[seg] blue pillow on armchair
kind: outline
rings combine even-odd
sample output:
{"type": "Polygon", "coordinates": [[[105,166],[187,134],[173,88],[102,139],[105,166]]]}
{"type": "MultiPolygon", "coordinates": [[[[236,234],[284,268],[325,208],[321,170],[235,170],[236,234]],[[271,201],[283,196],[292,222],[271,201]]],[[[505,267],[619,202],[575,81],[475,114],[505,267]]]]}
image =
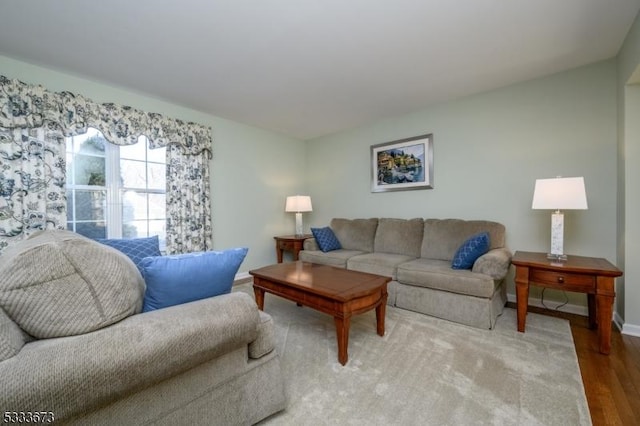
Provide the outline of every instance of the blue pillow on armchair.
{"type": "Polygon", "coordinates": [[[140,265],[141,262],[144,258],[152,256],[160,256],[161,254],[159,247],[159,239],[157,235],[156,236],[145,238],[121,239],[96,239],[96,241],[114,248],[122,252],[130,258],[142,273],[140,265]]]}
{"type": "Polygon", "coordinates": [[[475,261],[489,250],[490,244],[489,236],[488,232],[483,232],[472,236],[465,241],[460,247],[455,254],[452,261],[452,269],[471,269],[475,261]]]}
{"type": "Polygon", "coordinates": [[[143,308],[143,312],[154,310],[223,294],[230,292],[236,274],[248,251],[248,248],[236,248],[220,251],[200,252],[176,255],[149,257],[142,260],[141,265],[146,285],[143,308]]]}

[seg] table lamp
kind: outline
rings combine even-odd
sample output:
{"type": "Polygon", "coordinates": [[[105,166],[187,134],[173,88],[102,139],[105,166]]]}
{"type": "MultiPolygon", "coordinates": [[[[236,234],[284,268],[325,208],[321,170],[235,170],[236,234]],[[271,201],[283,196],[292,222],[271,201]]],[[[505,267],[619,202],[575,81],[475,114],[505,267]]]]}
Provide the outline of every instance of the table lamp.
{"type": "Polygon", "coordinates": [[[532,205],[532,209],[539,209],[556,210],[552,213],[551,228],[551,250],[547,257],[554,260],[566,260],[567,256],[563,252],[564,216],[561,210],[587,210],[587,202],[584,181],[584,177],[572,177],[566,178],[558,177],[547,179],[537,179],[535,183],[534,193],[532,205]]]}
{"type": "Polygon", "coordinates": [[[311,200],[310,196],[297,195],[293,196],[287,196],[286,201],[285,212],[295,212],[296,224],[296,228],[295,232],[296,236],[301,236],[304,234],[303,229],[302,212],[308,212],[312,211],[312,207],[311,200]]]}

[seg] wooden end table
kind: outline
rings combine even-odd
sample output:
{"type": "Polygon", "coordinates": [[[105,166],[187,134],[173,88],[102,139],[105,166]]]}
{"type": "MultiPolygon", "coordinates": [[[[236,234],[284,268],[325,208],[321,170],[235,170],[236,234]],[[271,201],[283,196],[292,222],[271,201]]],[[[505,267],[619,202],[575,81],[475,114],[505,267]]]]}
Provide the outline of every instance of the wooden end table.
{"type": "Polygon", "coordinates": [[[275,241],[277,258],[278,263],[283,263],[283,252],[288,251],[292,252],[294,261],[297,261],[299,253],[303,248],[304,239],[305,240],[313,236],[310,234],[303,235],[274,236],[275,241]]]}
{"type": "Polygon", "coordinates": [[[254,278],[254,291],[256,302],[260,310],[264,310],[264,297],[266,292],[294,301],[300,306],[305,306],[333,316],[336,329],[338,349],[338,361],[344,366],[348,360],[348,342],[351,316],[375,309],[377,334],[383,336],[385,332],[384,328],[387,297],[387,284],[392,278],[323,265],[298,261],[273,265],[249,271],[254,278]]]}
{"type": "Polygon", "coordinates": [[[525,326],[530,284],[561,290],[586,293],[588,302],[589,322],[590,328],[598,328],[599,342],[599,351],[604,354],[609,354],[611,345],[611,325],[615,292],[615,278],[621,276],[622,272],[616,267],[605,259],[579,256],[569,256],[565,261],[550,260],[545,253],[517,251],[511,260],[517,270],[515,275],[517,308],[517,328],[519,332],[525,332],[525,326]]]}

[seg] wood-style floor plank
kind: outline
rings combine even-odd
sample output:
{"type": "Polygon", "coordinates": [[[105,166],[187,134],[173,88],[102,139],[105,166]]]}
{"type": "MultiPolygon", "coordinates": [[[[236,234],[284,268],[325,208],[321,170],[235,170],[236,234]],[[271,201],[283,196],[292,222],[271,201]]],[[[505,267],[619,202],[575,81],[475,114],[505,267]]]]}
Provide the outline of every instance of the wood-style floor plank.
{"type": "MultiPolygon", "coordinates": [[[[597,331],[589,329],[587,318],[582,316],[533,307],[529,307],[529,311],[564,318],[570,321],[572,333],[592,421],[595,426],[606,425],[640,425],[640,338],[621,334],[617,328],[613,327],[611,346],[611,351],[609,355],[599,354],[597,331]]],[[[515,304],[508,304],[515,309],[515,304]]]]}

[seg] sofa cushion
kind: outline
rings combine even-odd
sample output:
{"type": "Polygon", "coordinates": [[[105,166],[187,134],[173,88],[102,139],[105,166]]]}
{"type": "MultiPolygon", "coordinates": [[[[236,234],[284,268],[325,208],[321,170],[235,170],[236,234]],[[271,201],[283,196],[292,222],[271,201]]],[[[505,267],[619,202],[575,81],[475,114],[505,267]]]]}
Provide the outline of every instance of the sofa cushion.
{"type": "Polygon", "coordinates": [[[25,344],[25,337],[23,332],[8,316],[0,307],[0,362],[12,357],[18,353],[25,344]]]}
{"type": "Polygon", "coordinates": [[[505,237],[505,226],[496,222],[477,220],[468,221],[457,219],[426,219],[424,223],[424,237],[421,248],[421,257],[429,259],[434,259],[451,261],[458,248],[463,244],[463,242],[473,235],[482,232],[488,232],[490,237],[490,249],[500,248],[504,247],[505,237]]]}
{"type": "Polygon", "coordinates": [[[236,274],[247,253],[248,248],[237,248],[223,251],[213,251],[164,256],[148,257],[142,260],[141,265],[147,286],[144,298],[143,312],[149,311],[228,293],[230,292],[236,274]]]}
{"type": "Polygon", "coordinates": [[[348,259],[347,264],[347,269],[390,277],[394,280],[397,278],[396,269],[397,265],[404,263],[415,258],[415,257],[405,255],[388,253],[382,253],[376,252],[374,253],[368,253],[355,256],[348,259]]]}
{"type": "Polygon", "coordinates": [[[69,231],[57,230],[35,232],[28,238],[6,249],[0,259],[0,305],[18,326],[32,336],[38,338],[48,338],[86,333],[112,324],[140,311],[144,290],[144,282],[140,273],[132,261],[119,251],[69,231]]]}
{"type": "Polygon", "coordinates": [[[378,218],[364,219],[351,219],[333,218],[330,225],[341,245],[343,249],[352,250],[357,250],[367,252],[374,252],[374,240],[378,222],[378,218]]]}
{"type": "Polygon", "coordinates": [[[146,238],[118,239],[96,239],[96,241],[114,248],[122,252],[130,258],[142,273],[142,270],[140,264],[145,257],[156,256],[160,256],[159,242],[158,235],[146,238]]]}
{"type": "Polygon", "coordinates": [[[307,262],[321,264],[342,268],[346,268],[348,259],[354,256],[366,253],[362,251],[354,250],[339,249],[325,253],[319,250],[304,250],[299,252],[299,260],[307,262]]]}
{"type": "Polygon", "coordinates": [[[406,220],[404,219],[380,218],[378,222],[374,243],[374,252],[392,253],[410,256],[415,258],[420,257],[421,244],[423,239],[424,221],[420,218],[406,220]]]}
{"type": "Polygon", "coordinates": [[[456,252],[452,261],[452,269],[471,269],[477,259],[488,251],[490,243],[489,240],[489,235],[486,231],[472,236],[463,243],[456,252]]]}
{"type": "Polygon", "coordinates": [[[489,276],[467,270],[452,270],[450,261],[420,258],[398,265],[397,270],[397,280],[402,283],[414,286],[429,288],[484,298],[491,298],[494,292],[497,287],[497,283],[489,276]]]}
{"type": "Polygon", "coordinates": [[[316,228],[312,227],[311,230],[314,237],[321,251],[326,252],[336,250],[342,248],[338,240],[333,232],[330,227],[316,228]]]}

